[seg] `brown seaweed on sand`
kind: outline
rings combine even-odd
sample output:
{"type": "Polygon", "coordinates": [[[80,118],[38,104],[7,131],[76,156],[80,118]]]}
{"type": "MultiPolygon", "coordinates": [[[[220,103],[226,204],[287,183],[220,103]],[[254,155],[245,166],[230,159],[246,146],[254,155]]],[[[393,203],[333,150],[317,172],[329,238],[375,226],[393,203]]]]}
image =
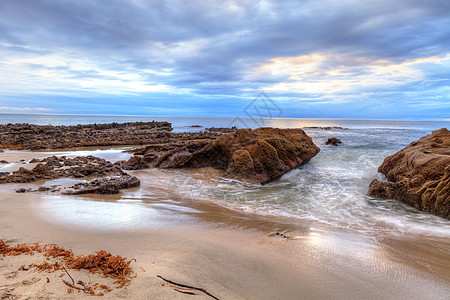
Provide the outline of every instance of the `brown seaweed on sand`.
{"type": "Polygon", "coordinates": [[[107,292],[112,290],[106,286],[97,284],[91,285],[86,284],[81,281],[76,282],[82,287],[76,286],[75,282],[69,273],[66,268],[77,270],[86,270],[95,274],[101,274],[103,277],[115,279],[114,283],[119,288],[127,286],[132,279],[136,277],[135,272],[131,269],[130,264],[134,259],[127,260],[127,258],[118,255],[114,256],[109,252],[102,250],[95,252],[97,253],[84,256],[75,256],[71,249],[67,250],[55,244],[38,245],[38,243],[9,245],[5,243],[3,239],[0,239],[0,256],[34,255],[36,253],[42,253],[45,257],[59,260],[55,262],[44,261],[42,264],[32,264],[27,267],[23,265],[19,270],[27,270],[27,268],[34,268],[39,272],[54,272],[60,270],[64,270],[72,280],[72,283],[62,280],[69,288],[68,292],[72,293],[74,289],[93,295],[102,296],[102,291],[96,294],[95,290],[99,288],[107,292]]]}

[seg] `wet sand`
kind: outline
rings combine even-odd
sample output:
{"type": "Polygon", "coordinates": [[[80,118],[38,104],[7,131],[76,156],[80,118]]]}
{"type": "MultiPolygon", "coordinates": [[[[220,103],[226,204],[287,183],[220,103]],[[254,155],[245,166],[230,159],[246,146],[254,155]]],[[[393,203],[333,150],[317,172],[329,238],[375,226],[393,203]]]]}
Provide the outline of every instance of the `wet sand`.
{"type": "MultiPolygon", "coordinates": [[[[175,291],[155,275],[159,275],[174,281],[204,288],[220,299],[446,299],[450,292],[450,241],[443,237],[412,235],[371,235],[331,228],[309,222],[279,217],[271,217],[235,211],[207,201],[195,201],[175,195],[144,182],[143,186],[110,196],[64,196],[39,193],[18,194],[4,186],[0,186],[0,236],[12,243],[25,242],[55,243],[66,248],[71,248],[77,254],[89,254],[101,249],[137,260],[132,266],[138,275],[127,289],[114,289],[106,298],[153,299],[186,299],[193,297],[175,291]],[[275,238],[273,232],[284,232],[291,239],[275,238]]],[[[16,299],[63,299],[79,298],[82,294],[67,294],[67,288],[56,273],[15,272],[21,265],[30,263],[40,257],[20,256],[0,258],[0,295],[16,299]]],[[[84,272],[71,272],[72,276],[87,282],[105,280],[84,272]]],[[[212,299],[202,295],[195,298],[212,299]]]]}

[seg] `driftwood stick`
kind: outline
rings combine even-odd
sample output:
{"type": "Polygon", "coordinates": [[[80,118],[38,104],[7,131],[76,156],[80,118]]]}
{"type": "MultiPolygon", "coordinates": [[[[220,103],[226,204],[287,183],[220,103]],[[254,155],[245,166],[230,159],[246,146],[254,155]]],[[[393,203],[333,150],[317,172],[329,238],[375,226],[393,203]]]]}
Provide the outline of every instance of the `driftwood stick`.
{"type": "MultiPolygon", "coordinates": [[[[179,286],[180,287],[187,288],[200,291],[213,298],[214,299],[218,300],[220,299],[216,297],[208,292],[204,289],[203,288],[199,288],[183,284],[177,283],[173,281],[166,279],[159,275],[157,275],[157,277],[167,282],[168,283],[179,286]]],[[[178,291],[181,292],[183,291],[178,291]]]]}
{"type": "Polygon", "coordinates": [[[77,287],[70,283],[64,280],[62,280],[64,283],[65,284],[69,287],[72,288],[79,290],[84,291],[84,289],[77,287]]]}
{"type": "Polygon", "coordinates": [[[181,293],[186,294],[193,295],[197,295],[195,293],[186,291],[183,291],[175,288],[174,290],[181,293]]]}
{"type": "Polygon", "coordinates": [[[63,269],[68,275],[72,281],[72,284],[75,285],[75,284],[74,280],[65,267],[61,264],[61,265],[63,269]]]}

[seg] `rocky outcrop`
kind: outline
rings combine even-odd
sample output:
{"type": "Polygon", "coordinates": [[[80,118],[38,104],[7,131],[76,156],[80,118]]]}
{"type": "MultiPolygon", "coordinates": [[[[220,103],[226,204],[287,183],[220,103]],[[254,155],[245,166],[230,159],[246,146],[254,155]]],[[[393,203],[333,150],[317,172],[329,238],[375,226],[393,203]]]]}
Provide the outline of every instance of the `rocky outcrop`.
{"type": "Polygon", "coordinates": [[[343,143],[342,142],[342,141],[336,138],[329,138],[325,144],[328,145],[339,146],[339,144],[343,143]]]}
{"type": "Polygon", "coordinates": [[[93,146],[135,145],[142,145],[147,144],[149,139],[165,137],[165,133],[169,133],[172,130],[171,123],[151,121],[151,122],[114,123],[106,124],[93,124],[70,126],[61,126],[21,124],[12,124],[0,125],[0,149],[20,150],[27,149],[31,150],[46,149],[54,149],[93,146]]]}
{"type": "Polygon", "coordinates": [[[68,188],[63,189],[61,193],[67,195],[73,195],[93,193],[96,194],[114,194],[118,193],[122,189],[130,188],[139,186],[140,182],[138,178],[134,176],[125,176],[121,175],[123,176],[99,178],[82,183],[78,183],[68,188]]]}
{"type": "Polygon", "coordinates": [[[320,151],[309,136],[307,136],[303,130],[299,129],[258,128],[254,130],[248,129],[239,129],[232,133],[223,134],[213,141],[194,141],[166,151],[161,151],[152,146],[146,148],[139,152],[127,162],[121,162],[122,166],[129,169],[150,167],[169,168],[194,168],[211,167],[224,171],[224,176],[254,183],[267,183],[277,179],[287,172],[306,163],[320,151]]]}
{"type": "Polygon", "coordinates": [[[233,126],[229,128],[227,127],[215,127],[205,128],[206,131],[213,132],[225,133],[234,132],[237,130],[237,127],[233,126]]]}
{"type": "Polygon", "coordinates": [[[84,181],[69,187],[57,186],[41,186],[36,190],[20,188],[16,192],[24,192],[43,191],[60,192],[66,194],[83,194],[87,193],[110,194],[118,193],[120,189],[139,186],[140,182],[137,178],[126,173],[117,165],[103,159],[92,156],[70,158],[53,156],[40,160],[34,159],[33,161],[38,164],[34,168],[30,169],[22,167],[18,170],[12,173],[0,172],[0,183],[25,183],[45,181],[61,178],[72,178],[83,179],[84,181]]]}
{"type": "Polygon", "coordinates": [[[444,128],[435,131],[431,134],[424,137],[406,147],[395,154],[386,158],[378,170],[386,176],[388,182],[384,182],[374,179],[370,185],[369,190],[369,195],[399,200],[412,206],[420,210],[431,213],[450,219],[450,131],[444,128]]]}

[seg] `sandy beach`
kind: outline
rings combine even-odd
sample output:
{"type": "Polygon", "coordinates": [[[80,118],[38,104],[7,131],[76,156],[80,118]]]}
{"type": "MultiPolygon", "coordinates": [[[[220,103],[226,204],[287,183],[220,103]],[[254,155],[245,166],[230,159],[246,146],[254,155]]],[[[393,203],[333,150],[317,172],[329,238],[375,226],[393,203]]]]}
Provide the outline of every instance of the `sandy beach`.
{"type": "MultiPolygon", "coordinates": [[[[156,275],[176,282],[203,288],[219,299],[445,299],[450,291],[450,272],[448,266],[450,243],[446,237],[411,235],[371,235],[341,230],[291,218],[271,217],[232,210],[209,201],[196,201],[155,188],[151,182],[158,179],[151,169],[131,172],[142,180],[142,187],[124,190],[118,195],[94,195],[72,196],[37,193],[16,194],[10,185],[2,185],[0,196],[0,235],[8,243],[55,243],[80,255],[87,255],[99,250],[107,250],[113,254],[136,259],[131,265],[137,276],[126,289],[116,289],[106,294],[105,298],[154,299],[187,299],[194,296],[178,292],[156,275]],[[275,232],[281,233],[290,238],[280,238],[275,232]],[[145,195],[152,191],[152,197],[145,195]]],[[[68,294],[61,272],[49,273],[32,271],[19,271],[20,266],[43,261],[42,255],[0,257],[0,299],[70,299],[88,296],[83,293],[68,294]]],[[[70,270],[70,274],[77,280],[113,286],[112,280],[84,271],[70,270]]],[[[13,162],[23,158],[22,152],[0,153],[0,158],[6,157],[13,162]]],[[[42,157],[45,153],[26,152],[29,157],[42,157]]],[[[212,299],[207,295],[196,291],[197,298],[212,299]]]]}

